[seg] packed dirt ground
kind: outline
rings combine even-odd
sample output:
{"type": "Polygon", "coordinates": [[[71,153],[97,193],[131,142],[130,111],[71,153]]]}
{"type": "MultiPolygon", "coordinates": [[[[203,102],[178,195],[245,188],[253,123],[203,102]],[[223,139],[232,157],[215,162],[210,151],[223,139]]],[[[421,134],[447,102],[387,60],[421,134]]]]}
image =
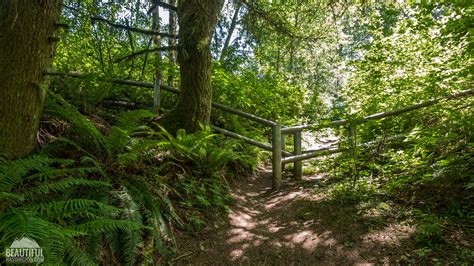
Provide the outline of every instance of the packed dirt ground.
{"type": "Polygon", "coordinates": [[[342,203],[330,196],[324,188],[319,190],[315,189],[325,177],[320,175],[306,176],[303,181],[284,180],[282,190],[276,193],[271,193],[271,169],[260,169],[256,174],[236,183],[232,189],[235,201],[231,206],[226,219],[216,219],[208,224],[205,229],[194,235],[178,231],[177,240],[178,253],[173,262],[178,265],[227,265],[232,264],[245,265],[330,265],[404,264],[414,262],[410,255],[415,247],[411,237],[415,230],[415,226],[403,222],[395,206],[380,202],[372,204],[365,202],[342,203]]]}

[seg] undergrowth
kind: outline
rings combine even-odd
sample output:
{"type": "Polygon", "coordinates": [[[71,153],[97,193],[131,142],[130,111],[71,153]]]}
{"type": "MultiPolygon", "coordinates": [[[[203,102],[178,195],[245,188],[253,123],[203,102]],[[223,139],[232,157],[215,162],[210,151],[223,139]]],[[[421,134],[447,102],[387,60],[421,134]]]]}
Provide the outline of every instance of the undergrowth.
{"type": "Polygon", "coordinates": [[[440,263],[451,262],[468,263],[474,261],[473,245],[471,240],[474,235],[473,225],[474,213],[473,189],[472,130],[471,117],[463,110],[440,109],[435,116],[427,111],[419,116],[431,120],[430,124],[425,123],[420,126],[401,116],[383,123],[397,125],[391,128],[379,123],[369,123],[358,128],[358,144],[373,140],[374,131],[383,136],[403,133],[402,138],[392,142],[382,140],[371,146],[355,146],[352,139],[341,130],[342,144],[350,151],[328,160],[323,170],[332,175],[333,184],[331,192],[334,197],[342,202],[366,202],[376,200],[388,200],[406,208],[404,217],[418,227],[412,239],[418,246],[414,253],[420,262],[440,263]],[[445,113],[457,113],[457,120],[451,120],[444,118],[445,113]]]}
{"type": "Polygon", "coordinates": [[[47,97],[43,119],[40,131],[41,149],[37,155],[14,161],[5,161],[0,167],[1,250],[25,234],[36,240],[44,250],[45,261],[49,264],[63,263],[77,265],[112,264],[134,265],[166,261],[174,255],[175,249],[173,231],[176,227],[192,231],[201,230],[210,214],[227,211],[227,205],[232,201],[228,189],[232,176],[227,174],[226,169],[231,168],[243,172],[253,169],[256,160],[243,152],[247,147],[236,141],[227,141],[204,126],[199,133],[189,134],[181,130],[174,136],[152,120],[153,114],[146,110],[126,112],[115,117],[111,127],[105,122],[99,125],[96,117],[84,115],[58,95],[50,92],[47,97]]]}

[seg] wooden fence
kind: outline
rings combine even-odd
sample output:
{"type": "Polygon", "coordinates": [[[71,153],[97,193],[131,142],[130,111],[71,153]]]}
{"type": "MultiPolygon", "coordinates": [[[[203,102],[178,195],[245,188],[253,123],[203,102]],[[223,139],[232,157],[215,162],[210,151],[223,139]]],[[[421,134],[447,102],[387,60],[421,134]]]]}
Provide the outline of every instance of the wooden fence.
{"type": "MultiPolygon", "coordinates": [[[[271,127],[272,135],[270,143],[264,143],[215,126],[210,126],[214,131],[232,138],[238,139],[267,151],[272,152],[272,189],[279,190],[281,186],[282,168],[283,164],[293,163],[293,175],[296,180],[302,180],[302,161],[323,155],[327,155],[341,152],[345,149],[340,147],[340,143],[335,143],[329,147],[313,150],[302,150],[302,132],[305,130],[311,130],[328,128],[338,126],[348,125],[353,135],[355,134],[356,126],[371,120],[376,120],[398,115],[433,105],[441,102],[447,100],[465,97],[469,97],[474,95],[474,89],[470,89],[464,91],[435,99],[428,100],[423,102],[398,109],[366,116],[359,119],[353,120],[344,119],[323,123],[303,125],[288,127],[283,126],[279,123],[238,110],[226,106],[218,103],[212,102],[212,107],[251,120],[264,126],[271,127]],[[285,135],[293,135],[293,152],[285,151],[285,135]]],[[[149,88],[154,88],[154,97],[153,106],[154,110],[159,104],[160,89],[176,94],[180,93],[178,89],[161,84],[159,88],[156,87],[156,81],[154,84],[130,80],[116,79],[105,79],[101,81],[124,85],[149,88]]],[[[49,72],[45,75],[56,76],[60,76],[76,78],[86,78],[87,76],[82,74],[72,73],[49,72]]],[[[372,143],[365,143],[361,145],[369,145],[372,143]]]]}

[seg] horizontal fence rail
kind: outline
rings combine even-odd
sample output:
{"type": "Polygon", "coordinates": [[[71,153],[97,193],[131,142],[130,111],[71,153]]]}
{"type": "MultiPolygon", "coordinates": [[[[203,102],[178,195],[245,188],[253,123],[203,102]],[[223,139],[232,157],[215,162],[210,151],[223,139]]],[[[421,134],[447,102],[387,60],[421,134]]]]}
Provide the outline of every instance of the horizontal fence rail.
{"type": "MultiPolygon", "coordinates": [[[[214,131],[229,137],[241,140],[264,150],[272,152],[272,172],[273,180],[272,184],[274,190],[279,190],[281,186],[282,171],[285,164],[293,163],[293,175],[295,179],[301,180],[302,176],[302,161],[308,159],[324,155],[328,155],[343,152],[349,148],[340,147],[340,142],[335,143],[328,147],[312,150],[302,150],[302,131],[310,129],[320,129],[346,125],[350,125],[350,132],[355,135],[355,126],[366,122],[370,120],[375,120],[397,115],[430,106],[445,100],[474,96],[474,89],[470,89],[442,97],[426,101],[416,104],[393,110],[369,115],[355,120],[344,119],[323,123],[293,126],[294,127],[285,127],[276,122],[253,115],[218,103],[212,102],[212,107],[253,121],[272,128],[272,135],[271,144],[261,142],[215,126],[210,125],[214,131]],[[285,151],[285,135],[290,135],[293,134],[293,152],[285,151]]],[[[148,88],[155,88],[154,84],[132,80],[116,79],[99,79],[100,81],[109,82],[115,84],[141,87],[148,88]]],[[[78,78],[85,79],[89,76],[77,73],[48,72],[44,75],[78,78]]],[[[160,84],[159,88],[172,93],[179,94],[179,90],[172,87],[160,84]]],[[[380,140],[373,141],[354,145],[354,147],[370,147],[380,142],[380,140]]],[[[383,139],[382,141],[392,140],[404,137],[403,134],[383,139]]]]}
{"type": "MultiPolygon", "coordinates": [[[[374,120],[381,119],[386,117],[393,116],[408,112],[426,107],[436,104],[443,100],[447,100],[451,99],[460,98],[467,96],[472,96],[474,93],[474,89],[471,89],[463,91],[457,93],[435,99],[425,101],[420,103],[389,111],[370,115],[364,117],[359,120],[355,120],[356,124],[361,124],[366,122],[370,120],[374,120]]],[[[325,123],[302,125],[289,127],[282,129],[282,133],[288,134],[309,129],[318,129],[336,126],[347,125],[352,120],[342,119],[325,123]]]]}
{"type": "MultiPolygon", "coordinates": [[[[266,126],[271,126],[277,123],[276,122],[256,116],[252,114],[241,111],[218,103],[212,102],[212,107],[243,117],[266,126]]],[[[149,83],[131,80],[117,79],[98,79],[101,81],[107,82],[115,84],[132,86],[139,87],[150,88],[154,88],[154,83],[149,83]]],[[[54,76],[68,77],[82,79],[87,79],[88,75],[77,73],[51,72],[46,72],[45,75],[54,76]]],[[[176,94],[180,93],[179,89],[169,86],[160,83],[160,89],[176,94]]]]}
{"type": "Polygon", "coordinates": [[[276,122],[271,121],[254,115],[244,112],[228,107],[218,103],[212,102],[212,107],[240,116],[266,126],[271,126],[276,124],[276,122]]]}
{"type": "MultiPolygon", "coordinates": [[[[340,143],[338,142],[328,147],[317,149],[304,151],[302,155],[295,155],[283,158],[281,163],[290,163],[294,162],[313,158],[324,155],[328,155],[343,152],[347,148],[339,147],[340,143]]],[[[358,144],[357,147],[370,147],[378,144],[384,141],[392,141],[407,137],[404,135],[397,135],[368,142],[358,144]]]]}
{"type": "MultiPolygon", "coordinates": [[[[272,151],[273,149],[271,144],[266,144],[255,140],[227,130],[211,125],[210,127],[215,131],[221,134],[243,141],[267,151],[272,151]]],[[[282,151],[282,155],[286,156],[290,156],[294,154],[291,153],[286,151],[282,151]]]]}
{"type": "Polygon", "coordinates": [[[341,152],[345,149],[338,147],[326,147],[320,149],[314,150],[311,152],[298,155],[290,156],[282,159],[282,163],[290,163],[298,161],[302,161],[308,159],[316,157],[323,155],[327,155],[341,152]]]}
{"type": "Polygon", "coordinates": [[[211,128],[215,131],[224,135],[237,139],[242,140],[248,143],[258,147],[264,150],[271,151],[272,151],[272,146],[269,144],[265,144],[252,139],[241,135],[224,129],[211,125],[211,128]]]}

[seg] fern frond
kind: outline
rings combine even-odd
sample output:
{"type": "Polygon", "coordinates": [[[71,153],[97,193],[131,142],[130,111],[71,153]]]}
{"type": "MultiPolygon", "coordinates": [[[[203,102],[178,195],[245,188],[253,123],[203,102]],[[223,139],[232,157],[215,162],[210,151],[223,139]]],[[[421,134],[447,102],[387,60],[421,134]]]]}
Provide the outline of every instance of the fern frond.
{"type": "Polygon", "coordinates": [[[98,188],[107,188],[111,186],[110,184],[106,182],[86,179],[80,178],[74,178],[70,177],[72,178],[68,178],[53,182],[43,183],[35,187],[28,189],[30,194],[47,194],[53,192],[63,192],[71,188],[81,186],[85,187],[98,188]]]}
{"type": "Polygon", "coordinates": [[[180,219],[172,207],[171,203],[168,201],[163,201],[164,195],[160,195],[161,193],[155,194],[152,189],[148,186],[146,182],[142,182],[139,177],[134,177],[138,179],[129,178],[127,183],[124,184],[133,197],[138,203],[142,205],[144,209],[149,221],[153,221],[150,225],[157,230],[162,233],[161,238],[165,238],[169,240],[174,239],[173,233],[169,227],[167,220],[174,220],[179,223],[180,219]],[[170,218],[165,220],[165,217],[170,218]]]}
{"type": "Polygon", "coordinates": [[[64,259],[64,261],[68,261],[68,265],[98,265],[98,264],[95,260],[95,258],[80,248],[75,245],[72,241],[68,241],[64,243],[65,250],[64,259]]]}
{"type": "Polygon", "coordinates": [[[129,111],[121,115],[122,116],[118,119],[118,123],[120,127],[129,132],[136,129],[136,128],[142,124],[144,119],[153,117],[156,115],[155,114],[148,110],[144,109],[138,109],[140,110],[129,111]]]}
{"type": "Polygon", "coordinates": [[[75,107],[71,105],[60,96],[49,90],[45,102],[44,114],[46,113],[65,120],[71,123],[70,130],[72,134],[70,137],[74,138],[78,145],[89,152],[97,155],[102,158],[110,157],[110,150],[107,142],[104,137],[94,125],[94,124],[79,112],[75,107]]]}
{"type": "Polygon", "coordinates": [[[61,227],[36,216],[36,214],[30,211],[15,209],[10,209],[0,215],[0,219],[2,222],[0,225],[0,231],[2,235],[0,242],[1,246],[9,246],[15,239],[20,238],[25,235],[34,239],[38,242],[43,249],[45,258],[49,263],[54,264],[62,263],[63,260],[64,250],[63,242],[67,239],[65,233],[61,228],[61,227]]]}
{"type": "Polygon", "coordinates": [[[89,233],[103,233],[108,231],[119,230],[117,229],[124,230],[139,230],[143,229],[143,225],[137,222],[126,220],[102,219],[86,222],[81,224],[73,225],[67,228],[74,230],[89,233]]]}
{"type": "Polygon", "coordinates": [[[135,265],[136,260],[139,252],[138,251],[138,246],[141,241],[140,231],[132,230],[124,231],[120,230],[120,234],[121,250],[120,254],[122,258],[123,263],[126,265],[135,265]]]}
{"type": "Polygon", "coordinates": [[[125,130],[119,127],[112,127],[109,134],[107,138],[108,144],[109,142],[111,146],[114,151],[121,151],[126,147],[130,140],[130,137],[129,133],[125,130]]]}
{"type": "Polygon", "coordinates": [[[72,217],[72,215],[77,214],[86,213],[84,214],[95,213],[109,214],[118,213],[121,209],[99,202],[94,200],[84,199],[69,199],[62,201],[54,201],[52,202],[33,205],[28,208],[29,209],[47,217],[72,217]]]}
{"type": "Polygon", "coordinates": [[[60,234],[60,231],[54,226],[50,223],[36,216],[36,214],[30,211],[17,209],[10,209],[0,214],[0,219],[3,223],[0,223],[0,231],[2,234],[1,242],[6,243],[11,243],[16,237],[20,237],[22,234],[26,234],[36,239],[43,239],[47,237],[50,233],[56,234],[60,234]]]}
{"type": "Polygon", "coordinates": [[[90,257],[97,261],[99,258],[99,254],[103,243],[101,243],[103,239],[104,234],[100,233],[96,233],[98,234],[90,234],[85,238],[83,238],[83,244],[86,246],[85,250],[90,257]]]}
{"type": "Polygon", "coordinates": [[[84,148],[79,144],[72,140],[62,137],[56,138],[53,142],[49,143],[45,150],[50,153],[52,149],[54,151],[55,150],[64,149],[63,145],[64,146],[70,146],[75,148],[82,153],[87,155],[87,157],[95,157],[92,153],[84,148]]]}
{"type": "Polygon", "coordinates": [[[48,157],[40,155],[35,155],[30,157],[14,161],[11,161],[6,164],[0,165],[0,191],[9,191],[16,185],[22,181],[22,178],[32,171],[43,171],[49,168],[48,165],[52,162],[48,157]]]}
{"type": "Polygon", "coordinates": [[[80,159],[80,163],[83,164],[89,164],[93,165],[102,176],[106,176],[106,174],[102,167],[101,163],[92,157],[88,156],[82,156],[80,159]]]}
{"type": "Polygon", "coordinates": [[[34,174],[30,175],[23,179],[26,180],[41,180],[39,181],[47,180],[58,177],[75,175],[78,176],[85,176],[88,174],[95,173],[99,173],[102,171],[98,168],[94,167],[84,167],[66,168],[60,169],[62,168],[52,168],[54,167],[47,168],[45,167],[42,171],[34,174]]]}
{"type": "Polygon", "coordinates": [[[5,201],[9,201],[16,202],[14,203],[20,202],[25,200],[25,195],[17,193],[1,192],[0,193],[0,201],[5,202],[5,201]]]}

